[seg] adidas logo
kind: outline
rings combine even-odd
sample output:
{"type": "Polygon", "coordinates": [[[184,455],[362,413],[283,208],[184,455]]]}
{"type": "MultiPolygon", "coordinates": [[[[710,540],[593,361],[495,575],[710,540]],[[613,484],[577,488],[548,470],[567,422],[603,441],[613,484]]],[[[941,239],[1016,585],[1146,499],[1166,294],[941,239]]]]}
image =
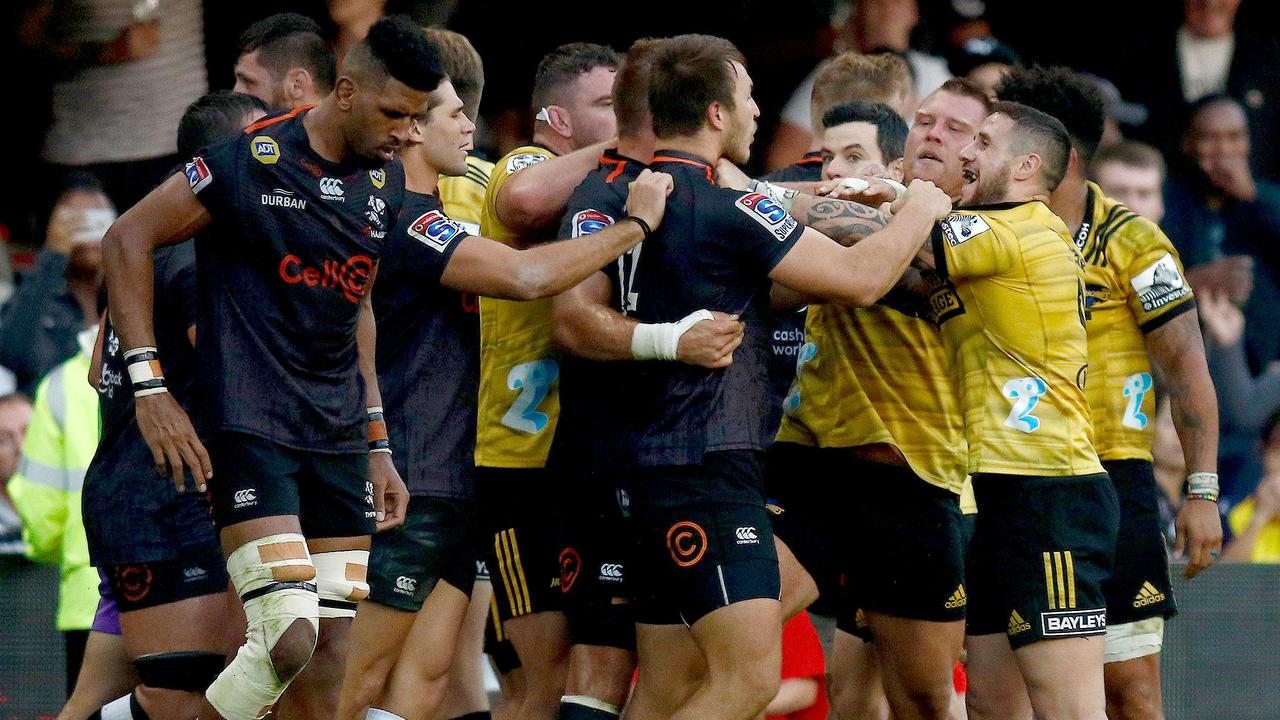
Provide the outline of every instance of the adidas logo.
{"type": "Polygon", "coordinates": [[[948,609],[964,608],[967,604],[967,595],[963,586],[961,584],[945,604],[944,607],[948,609]]]}
{"type": "Polygon", "coordinates": [[[1166,600],[1166,595],[1148,581],[1145,581],[1139,592],[1136,596],[1132,604],[1133,608],[1140,608],[1160,603],[1166,600]]]}
{"type": "Polygon", "coordinates": [[[1026,631],[1031,630],[1031,625],[1025,621],[1016,610],[1011,613],[1008,624],[1007,633],[1010,636],[1016,635],[1026,631]]]}

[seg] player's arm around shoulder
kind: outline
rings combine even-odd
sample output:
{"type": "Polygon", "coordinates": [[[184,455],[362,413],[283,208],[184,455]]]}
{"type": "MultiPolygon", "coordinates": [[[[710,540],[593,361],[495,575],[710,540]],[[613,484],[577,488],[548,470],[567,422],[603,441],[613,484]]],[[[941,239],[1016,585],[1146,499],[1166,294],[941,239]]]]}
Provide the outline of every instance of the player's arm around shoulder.
{"type": "Polygon", "coordinates": [[[502,170],[504,175],[493,199],[495,216],[508,228],[520,235],[533,234],[545,230],[559,220],[573,191],[597,165],[600,156],[614,141],[610,140],[580,149],[562,156],[554,156],[549,153],[527,153],[527,159],[520,160],[524,155],[512,156],[502,170]]]}

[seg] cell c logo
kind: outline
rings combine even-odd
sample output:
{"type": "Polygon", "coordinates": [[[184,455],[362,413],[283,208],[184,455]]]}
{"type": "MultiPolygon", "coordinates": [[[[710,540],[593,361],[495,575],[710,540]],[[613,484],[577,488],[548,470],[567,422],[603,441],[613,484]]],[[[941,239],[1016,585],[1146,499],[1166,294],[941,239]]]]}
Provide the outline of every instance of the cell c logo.
{"type": "Polygon", "coordinates": [[[704,556],[708,543],[706,532],[698,524],[688,521],[681,521],[672,526],[668,531],[666,537],[667,546],[674,562],[681,567],[689,567],[698,563],[704,556]]]}
{"type": "Polygon", "coordinates": [[[579,553],[573,547],[567,547],[561,551],[559,558],[561,581],[561,591],[565,593],[569,592],[575,582],[580,572],[582,564],[579,553]]]}
{"type": "Polygon", "coordinates": [[[116,568],[115,584],[122,597],[127,601],[133,603],[138,603],[150,594],[153,580],[153,573],[146,564],[120,566],[116,568]]]}

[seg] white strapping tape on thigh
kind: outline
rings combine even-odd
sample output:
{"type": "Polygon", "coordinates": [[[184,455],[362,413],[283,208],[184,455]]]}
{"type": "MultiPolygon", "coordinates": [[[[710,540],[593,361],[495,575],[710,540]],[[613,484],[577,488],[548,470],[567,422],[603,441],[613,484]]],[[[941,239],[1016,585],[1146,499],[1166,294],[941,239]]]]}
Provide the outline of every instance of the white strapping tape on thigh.
{"type": "Polygon", "coordinates": [[[320,617],[325,618],[355,617],[358,601],[368,597],[370,590],[367,580],[369,550],[342,550],[340,551],[318,552],[311,556],[316,570],[320,607],[320,617]]]}
{"type": "Polygon", "coordinates": [[[227,562],[228,570],[238,593],[243,600],[247,624],[246,640],[234,659],[207,690],[206,698],[226,720],[256,720],[263,717],[284,691],[292,678],[280,680],[277,676],[270,654],[282,635],[299,619],[308,620],[318,635],[318,600],[313,583],[317,574],[307,551],[305,537],[296,533],[280,533],[249,542],[232,552],[227,562]]]}
{"type": "Polygon", "coordinates": [[[1122,662],[1158,653],[1162,650],[1164,631],[1164,617],[1157,616],[1139,621],[1108,626],[1105,638],[1104,663],[1122,662]]]}

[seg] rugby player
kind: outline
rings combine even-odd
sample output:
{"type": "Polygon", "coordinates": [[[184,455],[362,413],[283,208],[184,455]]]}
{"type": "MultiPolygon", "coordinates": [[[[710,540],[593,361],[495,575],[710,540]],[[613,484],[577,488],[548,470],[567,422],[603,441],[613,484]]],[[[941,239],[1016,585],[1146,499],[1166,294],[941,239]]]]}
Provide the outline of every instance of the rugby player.
{"type": "Polygon", "coordinates": [[[705,679],[675,712],[674,718],[750,718],[774,697],[779,682],[781,617],[778,560],[764,503],[761,453],[770,440],[767,376],[768,339],[763,329],[772,281],[825,299],[857,305],[874,303],[896,282],[938,218],[950,210],[950,198],[927,182],[917,182],[898,203],[897,215],[887,228],[849,249],[800,224],[769,197],[715,187],[713,165],[721,159],[746,162],[758,114],[741,54],[726,40],[705,36],[683,36],[665,41],[655,57],[648,98],[658,147],[651,168],[672,174],[675,184],[663,228],[645,241],[641,265],[627,293],[631,316],[642,322],[675,322],[702,306],[739,315],[745,323],[744,339],[726,370],[662,363],[638,363],[617,395],[626,412],[626,471],[625,483],[640,545],[635,574],[637,631],[642,676],[666,662],[660,641],[650,648],[640,639],[656,625],[688,625],[708,668],[705,679]]]}
{"type": "Polygon", "coordinates": [[[644,227],[656,227],[661,220],[666,178],[647,173],[634,179],[638,199],[629,200],[626,215],[640,220],[595,237],[520,250],[467,233],[445,216],[438,198],[415,191],[435,191],[440,173],[463,176],[475,126],[464,112],[464,105],[446,78],[435,92],[424,118],[418,120],[402,153],[410,195],[402,227],[390,240],[373,304],[378,321],[378,373],[386,404],[382,412],[412,497],[404,526],[375,537],[371,554],[368,598],[360,603],[342,697],[341,718],[362,718],[368,704],[368,718],[431,718],[441,702],[459,628],[467,608],[479,553],[474,541],[471,459],[474,448],[471,426],[478,360],[478,337],[473,305],[462,292],[524,301],[553,295],[576,284],[639,240],[644,227]],[[429,648],[430,662],[420,657],[429,648]],[[422,253],[423,244],[436,252],[422,253]]]}
{"type": "MultiPolygon", "coordinates": [[[[524,697],[518,717],[527,720],[549,720],[556,715],[564,688],[569,648],[568,631],[561,607],[557,496],[544,467],[559,411],[558,386],[559,367],[551,346],[551,299],[524,303],[482,297],[480,301],[481,344],[476,447],[476,497],[485,532],[492,532],[484,561],[492,573],[495,601],[502,630],[513,645],[524,675],[524,697]]],[[[611,93],[618,57],[609,47],[587,43],[572,43],[558,47],[542,59],[536,72],[532,96],[535,117],[533,144],[514,149],[498,162],[487,189],[480,228],[483,235],[516,247],[552,238],[568,198],[616,135],[611,93]]]]}
{"type": "Polygon", "coordinates": [[[297,13],[278,13],[255,22],[240,35],[238,57],[234,70],[235,82],[233,90],[258,97],[274,112],[289,110],[300,105],[316,104],[333,90],[336,76],[336,57],[328,43],[323,39],[319,25],[313,20],[297,13]]]}
{"type": "Polygon", "coordinates": [[[250,720],[266,712],[313,655],[319,637],[337,641],[328,663],[317,672],[311,717],[333,713],[342,637],[358,600],[369,592],[365,579],[370,533],[402,522],[407,492],[387,454],[368,455],[365,403],[382,406],[373,359],[373,316],[366,289],[384,242],[373,230],[391,230],[403,200],[403,171],[395,156],[443,75],[422,31],[404,18],[381,19],[347,57],[334,91],[319,104],[255,123],[233,140],[212,146],[118,220],[103,242],[112,320],[120,339],[136,399],[137,422],[157,465],[167,470],[181,490],[189,466],[199,490],[210,488],[229,574],[244,604],[249,631],[236,657],[209,687],[201,717],[250,720]],[[167,387],[152,325],[152,250],[182,241],[207,228],[197,241],[201,374],[207,381],[202,413],[211,440],[209,453],[167,387]]]}
{"type": "MultiPolygon", "coordinates": [[[[838,615],[831,691],[852,713],[875,689],[855,686],[864,673],[852,671],[866,659],[861,641],[872,640],[888,700],[896,718],[938,718],[947,717],[952,696],[952,669],[963,644],[965,608],[964,553],[958,495],[966,473],[959,405],[936,324],[893,305],[853,309],[830,305],[811,305],[798,378],[784,405],[784,419],[770,459],[770,491],[784,509],[775,526],[819,584],[826,608],[838,615]],[[874,545],[883,548],[868,558],[864,548],[874,545]]],[[[929,179],[958,202],[965,184],[959,155],[987,116],[987,96],[964,81],[952,80],[921,102],[911,129],[886,106],[858,104],[835,109],[824,120],[824,179],[861,176],[897,164],[904,180],[929,179]]]]}
{"type": "Polygon", "coordinates": [[[1058,119],[1017,103],[998,102],[960,158],[974,186],[964,209],[948,216],[933,235],[933,253],[939,277],[929,304],[940,327],[959,397],[978,512],[966,570],[970,666],[994,663],[1012,654],[1025,681],[1036,717],[1102,720],[1105,716],[1102,664],[1106,614],[1102,584],[1110,573],[1117,535],[1117,498],[1092,446],[1089,408],[1084,388],[1088,363],[1082,259],[1064,224],[1044,203],[1068,171],[1071,138],[1058,119]]]}
{"type": "MultiPolygon", "coordinates": [[[[120,630],[126,654],[132,660],[138,683],[133,692],[104,706],[89,718],[191,718],[198,714],[205,689],[225,666],[227,650],[234,647],[240,630],[230,620],[240,615],[228,593],[228,579],[206,497],[193,489],[181,493],[147,461],[149,452],[135,420],[133,391],[124,385],[128,374],[120,341],[109,314],[104,320],[95,354],[93,379],[100,397],[101,439],[84,481],[84,518],[91,560],[108,578],[111,596],[119,610],[120,630]]],[[[153,325],[159,350],[167,358],[167,385],[175,400],[193,417],[199,414],[195,403],[198,356],[194,348],[196,319],[196,267],[192,241],[158,250],[155,256],[153,325]]],[[[189,156],[266,115],[266,106],[254,96],[224,91],[208,95],[194,102],[183,115],[178,128],[178,153],[189,156]]]]}
{"type": "MultiPolygon", "coordinates": [[[[1065,221],[1084,259],[1089,361],[1088,392],[1095,448],[1119,498],[1121,542],[1115,547],[1115,570],[1103,586],[1107,607],[1106,657],[1107,715],[1114,720],[1149,720],[1163,716],[1158,665],[1165,620],[1176,612],[1161,521],[1151,454],[1157,391],[1168,395],[1185,462],[1188,495],[1176,518],[1177,545],[1187,550],[1186,578],[1194,577],[1218,559],[1223,529],[1217,506],[1218,407],[1206,360],[1195,301],[1176,250],[1156,224],[1103,194],[1099,186],[1086,180],[1086,171],[1102,138],[1106,110],[1095,83],[1064,67],[1011,69],[997,88],[999,98],[1035,107],[1063,121],[1071,137],[1071,160],[1065,178],[1049,198],[1049,208],[1065,221]]],[[[987,689],[978,677],[979,692],[1008,698],[1008,690],[987,689]]]]}

